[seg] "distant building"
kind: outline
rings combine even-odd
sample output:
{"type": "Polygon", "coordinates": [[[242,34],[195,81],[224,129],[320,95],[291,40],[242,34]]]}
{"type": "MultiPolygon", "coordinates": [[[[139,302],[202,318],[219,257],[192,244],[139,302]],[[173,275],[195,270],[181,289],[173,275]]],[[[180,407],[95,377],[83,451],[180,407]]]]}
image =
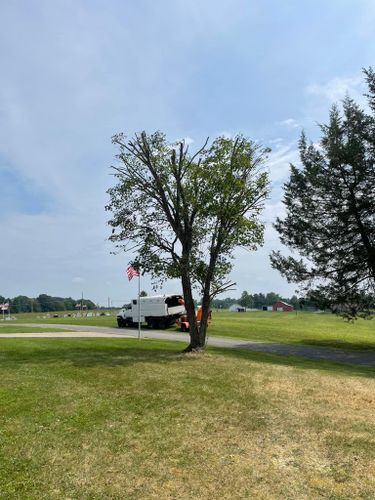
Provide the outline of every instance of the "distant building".
{"type": "Polygon", "coordinates": [[[229,309],[229,311],[236,312],[246,312],[246,308],[238,304],[233,304],[229,309]]]}
{"type": "Polygon", "coordinates": [[[293,311],[294,309],[294,307],[290,304],[281,301],[277,301],[274,305],[273,303],[272,310],[275,311],[282,311],[286,312],[293,311]]]}

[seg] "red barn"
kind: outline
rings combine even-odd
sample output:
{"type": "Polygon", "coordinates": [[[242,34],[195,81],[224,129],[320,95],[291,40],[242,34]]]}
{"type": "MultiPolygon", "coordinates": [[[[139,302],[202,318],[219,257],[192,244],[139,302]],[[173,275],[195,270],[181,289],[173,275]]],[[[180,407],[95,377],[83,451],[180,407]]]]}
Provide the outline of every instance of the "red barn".
{"type": "Polygon", "coordinates": [[[272,310],[275,311],[285,311],[283,312],[293,311],[294,309],[295,308],[291,305],[281,301],[277,301],[274,305],[273,303],[272,310]]]}

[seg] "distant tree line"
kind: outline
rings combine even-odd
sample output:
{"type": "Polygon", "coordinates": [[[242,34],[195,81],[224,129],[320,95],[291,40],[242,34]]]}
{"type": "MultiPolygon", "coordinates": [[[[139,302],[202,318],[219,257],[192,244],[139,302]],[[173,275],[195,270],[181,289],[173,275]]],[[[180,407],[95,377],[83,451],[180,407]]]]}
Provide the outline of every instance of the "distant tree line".
{"type": "Polygon", "coordinates": [[[46,294],[41,294],[35,298],[28,298],[30,297],[20,295],[11,299],[0,296],[0,303],[8,302],[10,305],[10,309],[12,313],[32,312],[42,312],[67,311],[71,311],[76,309],[76,304],[81,304],[81,301],[85,309],[91,310],[96,308],[96,305],[91,300],[85,299],[74,299],[70,297],[66,298],[58,297],[53,297],[46,294]]]}
{"type": "Polygon", "coordinates": [[[232,305],[237,304],[249,309],[261,309],[265,306],[270,306],[279,300],[287,303],[293,305],[295,309],[315,308],[316,306],[315,302],[310,298],[298,298],[295,294],[290,298],[286,298],[274,292],[270,292],[266,294],[260,293],[256,293],[252,294],[244,290],[239,298],[232,298],[228,297],[224,299],[214,299],[211,306],[215,308],[227,309],[231,307],[232,305]]]}

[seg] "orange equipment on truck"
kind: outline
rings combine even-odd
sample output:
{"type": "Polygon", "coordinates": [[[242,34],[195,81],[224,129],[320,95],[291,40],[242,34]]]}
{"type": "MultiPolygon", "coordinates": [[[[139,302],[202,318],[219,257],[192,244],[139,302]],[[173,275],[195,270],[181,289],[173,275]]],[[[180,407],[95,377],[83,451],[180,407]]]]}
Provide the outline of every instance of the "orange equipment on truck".
{"type": "MultiPolygon", "coordinates": [[[[180,328],[182,333],[183,332],[189,332],[190,328],[189,321],[188,322],[188,317],[186,314],[181,316],[180,317],[176,322],[176,323],[180,328]]],[[[199,324],[202,318],[202,307],[200,306],[199,305],[196,311],[196,319],[199,326],[199,324]]],[[[210,323],[211,319],[211,309],[209,312],[208,320],[210,323]]]]}

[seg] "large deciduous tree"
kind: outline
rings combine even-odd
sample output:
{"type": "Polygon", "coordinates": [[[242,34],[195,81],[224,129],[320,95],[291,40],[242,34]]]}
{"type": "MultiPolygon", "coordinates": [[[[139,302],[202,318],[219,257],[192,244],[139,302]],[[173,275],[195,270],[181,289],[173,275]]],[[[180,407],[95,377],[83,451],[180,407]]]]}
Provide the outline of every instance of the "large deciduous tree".
{"type": "Polygon", "coordinates": [[[121,134],[113,136],[113,143],[119,147],[118,164],[113,167],[117,184],[108,191],[110,199],[107,209],[113,213],[109,224],[113,227],[111,239],[120,249],[136,252],[135,263],[144,272],[148,272],[156,279],[180,278],[190,327],[190,344],[186,350],[198,350],[204,346],[210,305],[213,298],[233,285],[227,278],[230,269],[233,250],[239,245],[253,250],[263,242],[263,225],[258,218],[268,191],[268,178],[262,167],[268,151],[242,136],[231,138],[219,137],[208,146],[208,141],[195,154],[191,154],[184,141],[170,144],[160,131],[149,135],[143,132],[128,140],[121,134]],[[196,321],[193,294],[195,288],[202,296],[202,319],[199,326],[196,321]]]}
{"type": "Polygon", "coordinates": [[[294,251],[298,252],[299,256],[282,256],[280,252],[274,252],[271,256],[272,263],[289,281],[298,282],[320,303],[355,318],[359,311],[368,311],[373,304],[375,288],[375,74],[371,68],[364,71],[369,90],[368,97],[369,108],[365,110],[348,97],[343,101],[342,110],[335,106],[331,109],[329,123],[321,126],[322,137],[318,145],[308,144],[303,133],[299,145],[302,168],[291,165],[291,176],[285,187],[284,201],[287,216],[283,219],[278,218],[275,226],[281,237],[281,241],[294,251]]]}

